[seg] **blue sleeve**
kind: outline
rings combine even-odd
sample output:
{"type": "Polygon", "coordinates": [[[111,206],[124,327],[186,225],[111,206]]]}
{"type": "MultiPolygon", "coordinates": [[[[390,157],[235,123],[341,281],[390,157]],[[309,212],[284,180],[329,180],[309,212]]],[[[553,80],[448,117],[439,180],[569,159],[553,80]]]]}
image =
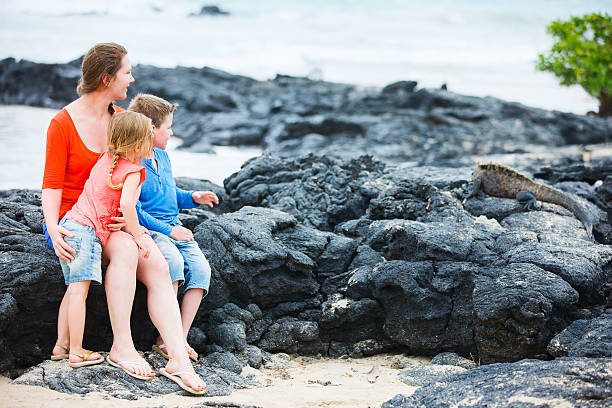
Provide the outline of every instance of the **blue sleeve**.
{"type": "Polygon", "coordinates": [[[141,202],[139,201],[136,206],[136,210],[138,215],[139,223],[147,229],[159,232],[169,236],[172,230],[172,226],[157,219],[150,215],[145,211],[142,208],[141,202]]]}
{"type": "Polygon", "coordinates": [[[179,209],[189,209],[199,207],[199,205],[193,201],[192,194],[194,192],[180,189],[181,188],[176,187],[176,196],[179,209]]]}

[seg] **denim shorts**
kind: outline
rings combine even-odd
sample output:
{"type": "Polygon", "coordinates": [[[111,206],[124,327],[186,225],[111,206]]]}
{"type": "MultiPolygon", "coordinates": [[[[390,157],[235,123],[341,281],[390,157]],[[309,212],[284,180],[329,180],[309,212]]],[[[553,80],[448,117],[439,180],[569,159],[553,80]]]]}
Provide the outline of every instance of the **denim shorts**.
{"type": "Polygon", "coordinates": [[[67,262],[60,259],[60,263],[64,274],[66,286],[74,282],[90,280],[102,284],[101,258],[102,248],[100,241],[92,227],[83,225],[69,219],[62,219],[59,224],[74,234],[73,238],[64,237],[65,242],[75,249],[74,260],[67,262]]]}
{"type": "Polygon", "coordinates": [[[199,288],[204,290],[204,297],[208,292],[211,275],[211,269],[209,263],[195,241],[177,241],[161,233],[154,231],[150,231],[151,236],[169,265],[169,271],[172,282],[179,281],[179,285],[183,282],[185,283],[184,291],[194,288],[199,288]]]}

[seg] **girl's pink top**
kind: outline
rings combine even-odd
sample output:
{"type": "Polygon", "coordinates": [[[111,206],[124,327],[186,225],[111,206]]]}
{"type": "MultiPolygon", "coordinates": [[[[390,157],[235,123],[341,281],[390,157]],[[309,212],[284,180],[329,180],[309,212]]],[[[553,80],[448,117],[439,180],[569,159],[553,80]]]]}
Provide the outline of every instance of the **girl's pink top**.
{"type": "MultiPolygon", "coordinates": [[[[109,152],[101,154],[91,171],[89,177],[85,183],[84,188],[77,201],[64,217],[92,227],[101,241],[103,247],[111,234],[107,224],[114,222],[110,218],[121,215],[119,209],[122,190],[114,190],[107,185],[107,178],[112,162],[112,156],[109,152]]],[[[112,176],[112,183],[116,185],[122,183],[129,174],[140,172],[140,179],[139,186],[145,180],[146,174],[145,168],[135,164],[123,158],[119,158],[112,176]]]]}

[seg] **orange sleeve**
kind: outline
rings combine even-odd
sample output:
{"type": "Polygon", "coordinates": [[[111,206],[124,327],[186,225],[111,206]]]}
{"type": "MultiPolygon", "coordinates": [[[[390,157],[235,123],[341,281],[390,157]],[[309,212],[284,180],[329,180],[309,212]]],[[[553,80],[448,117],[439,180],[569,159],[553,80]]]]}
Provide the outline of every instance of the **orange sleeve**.
{"type": "Polygon", "coordinates": [[[69,136],[64,126],[54,117],[50,123],[47,133],[46,147],[45,164],[42,188],[59,189],[63,189],[69,148],[69,136]]]}
{"type": "Polygon", "coordinates": [[[146,178],[146,170],[143,166],[140,170],[141,174],[139,185],[140,187],[145,180],[146,178]]]}

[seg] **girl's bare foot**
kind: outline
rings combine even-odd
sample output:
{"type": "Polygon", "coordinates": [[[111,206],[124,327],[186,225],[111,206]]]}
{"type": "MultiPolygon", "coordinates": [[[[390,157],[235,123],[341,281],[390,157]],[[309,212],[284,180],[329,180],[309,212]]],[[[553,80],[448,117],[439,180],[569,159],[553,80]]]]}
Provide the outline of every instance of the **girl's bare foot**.
{"type": "Polygon", "coordinates": [[[72,363],[77,363],[85,361],[91,361],[103,359],[99,353],[95,352],[88,352],[90,351],[82,348],[79,350],[71,350],[69,354],[69,361],[72,363]]]}
{"type": "Polygon", "coordinates": [[[80,348],[78,352],[73,349],[69,354],[69,363],[70,367],[75,368],[83,367],[103,363],[104,359],[99,353],[87,350],[80,348]]]}
{"type": "Polygon", "coordinates": [[[51,360],[60,360],[68,358],[69,348],[69,347],[59,342],[58,341],[52,350],[51,356],[51,360]]]}

